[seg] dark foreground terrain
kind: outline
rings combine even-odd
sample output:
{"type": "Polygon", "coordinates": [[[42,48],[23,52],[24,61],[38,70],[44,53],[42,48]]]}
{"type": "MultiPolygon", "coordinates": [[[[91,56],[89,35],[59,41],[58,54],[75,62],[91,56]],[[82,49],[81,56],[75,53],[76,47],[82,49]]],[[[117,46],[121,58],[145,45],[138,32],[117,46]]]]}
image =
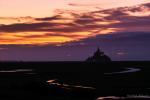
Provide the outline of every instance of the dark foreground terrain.
{"type": "Polygon", "coordinates": [[[0,65],[0,100],[25,100],[29,99],[40,100],[97,100],[135,100],[133,99],[140,100],[150,100],[150,62],[122,62],[100,63],[76,62],[1,62],[0,65]]]}

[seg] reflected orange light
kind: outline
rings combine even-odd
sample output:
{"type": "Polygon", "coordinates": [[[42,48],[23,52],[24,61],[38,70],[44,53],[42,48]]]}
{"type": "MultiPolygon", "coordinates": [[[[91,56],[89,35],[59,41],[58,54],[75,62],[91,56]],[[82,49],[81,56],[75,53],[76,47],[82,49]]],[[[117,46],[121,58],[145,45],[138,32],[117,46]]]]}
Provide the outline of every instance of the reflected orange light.
{"type": "Polygon", "coordinates": [[[53,83],[57,80],[47,80],[49,81],[45,81],[50,84],[51,83],[53,83]]]}

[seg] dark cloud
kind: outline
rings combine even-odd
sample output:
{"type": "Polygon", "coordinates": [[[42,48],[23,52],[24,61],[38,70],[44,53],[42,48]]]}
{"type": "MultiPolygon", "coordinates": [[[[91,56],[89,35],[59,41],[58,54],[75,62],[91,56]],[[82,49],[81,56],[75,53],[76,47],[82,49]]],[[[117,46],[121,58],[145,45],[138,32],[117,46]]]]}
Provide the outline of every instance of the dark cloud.
{"type": "Polygon", "coordinates": [[[59,15],[55,15],[57,16],[48,17],[42,18],[35,18],[35,20],[40,21],[48,21],[57,20],[61,19],[59,15]]]}
{"type": "Polygon", "coordinates": [[[134,28],[139,27],[149,27],[150,25],[150,20],[148,19],[146,20],[130,21],[131,22],[127,21],[129,22],[124,22],[113,24],[110,26],[117,28],[130,28],[128,27],[132,28],[130,27],[136,27],[134,28]]]}
{"type": "Polygon", "coordinates": [[[123,7],[111,9],[102,10],[91,12],[85,14],[80,16],[81,17],[77,19],[73,22],[81,25],[84,25],[86,29],[87,28],[94,28],[92,29],[96,28],[97,30],[98,26],[100,28],[104,27],[106,28],[110,28],[108,27],[112,28],[114,27],[115,28],[123,27],[121,28],[130,27],[132,26],[133,28],[134,26],[137,27],[144,27],[149,26],[149,22],[150,18],[149,16],[134,16],[133,17],[134,13],[138,12],[141,13],[146,9],[148,8],[143,8],[149,5],[149,2],[148,4],[144,4],[136,6],[130,7],[123,7]],[[119,23],[112,24],[108,25],[106,25],[96,24],[99,22],[109,22],[112,21],[118,21],[119,23]],[[106,15],[107,16],[103,16],[102,14],[106,15]],[[131,12],[133,15],[130,15],[131,12]]]}
{"type": "Polygon", "coordinates": [[[78,29],[75,28],[70,26],[74,26],[74,25],[70,23],[71,24],[62,24],[64,23],[60,24],[56,23],[40,22],[42,23],[34,23],[28,24],[24,23],[20,24],[3,25],[0,26],[0,32],[33,32],[34,30],[34,32],[38,31],[36,32],[40,31],[38,32],[43,31],[48,31],[63,32],[71,32],[71,30],[74,31],[78,29]],[[61,27],[61,25],[67,26],[69,27],[63,28],[65,27],[61,27]]]}
{"type": "Polygon", "coordinates": [[[137,43],[145,43],[145,45],[148,45],[150,42],[150,32],[142,32],[139,31],[135,32],[117,32],[114,34],[102,34],[95,36],[97,37],[86,38],[88,39],[83,39],[77,42],[68,43],[68,44],[77,45],[81,45],[79,44],[84,43],[86,45],[93,45],[91,44],[96,45],[100,45],[104,43],[104,42],[107,43],[114,44],[112,43],[117,43],[117,42],[121,45],[120,43],[123,42],[121,43],[126,43],[128,44],[133,42],[135,43],[139,42],[137,43]]]}
{"type": "MultiPolygon", "coordinates": [[[[49,36],[53,37],[54,36],[62,36],[71,38],[76,39],[85,36],[86,39],[83,39],[79,41],[70,42],[66,43],[59,47],[53,46],[50,42],[49,45],[42,46],[38,46],[28,45],[14,45],[0,45],[2,49],[3,48],[9,48],[1,51],[0,53],[2,60],[21,60],[30,61],[34,59],[35,61],[58,60],[81,60],[86,59],[86,56],[90,54],[99,46],[114,60],[150,60],[150,46],[149,48],[150,40],[150,15],[144,15],[138,16],[134,15],[134,13],[146,11],[150,8],[150,3],[146,3],[148,4],[144,4],[132,7],[123,7],[119,8],[102,10],[84,13],[76,13],[73,11],[59,11],[56,16],[41,18],[34,18],[36,22],[30,23],[26,23],[6,25],[0,25],[0,33],[10,32],[11,33],[20,32],[20,34],[23,32],[43,32],[43,34],[29,35],[25,36],[21,34],[19,39],[26,38],[43,38],[49,36]],[[122,32],[115,32],[111,34],[99,35],[102,30],[106,30],[110,28],[123,29],[122,32]],[[91,37],[86,34],[82,35],[83,34],[70,34],[76,32],[83,32],[90,32],[96,37],[91,37]],[[118,52],[122,52],[127,55],[122,55],[121,58],[117,54],[118,52]],[[62,15],[67,14],[71,16],[71,18],[67,18],[62,15]],[[140,30],[144,32],[128,32],[133,30],[136,31],[140,30]],[[110,23],[115,21],[118,23],[110,23]],[[64,22],[68,20],[71,22],[64,22]],[[52,21],[58,21],[57,23],[52,21]],[[35,55],[32,58],[31,55],[35,55]],[[59,23],[59,19],[61,22],[59,23]],[[70,56],[66,56],[69,54],[70,56]]],[[[77,7],[78,5],[73,4],[77,7]]]]}
{"type": "Polygon", "coordinates": [[[150,3],[145,3],[147,4],[143,4],[143,6],[150,8],[150,3]]]}
{"type": "Polygon", "coordinates": [[[41,29],[42,32],[42,29],[41,28],[46,27],[52,27],[57,25],[58,24],[44,23],[33,23],[29,24],[23,23],[22,24],[18,24],[4,25],[0,26],[0,32],[26,32],[30,31],[28,32],[33,31],[40,31],[40,29],[41,29]]]}
{"type": "MultiPolygon", "coordinates": [[[[108,28],[125,29],[123,30],[124,32],[127,28],[128,32],[130,27],[134,28],[141,27],[141,30],[144,31],[144,27],[149,27],[150,25],[150,17],[148,16],[133,16],[135,12],[140,12],[145,11],[146,8],[149,7],[150,4],[148,3],[146,4],[139,5],[137,6],[129,7],[125,7],[115,8],[103,10],[95,11],[84,13],[76,13],[72,10],[68,11],[70,10],[62,11],[63,10],[58,11],[56,15],[51,17],[39,18],[34,18],[36,22],[32,23],[10,24],[12,25],[0,25],[0,32],[40,32],[49,33],[47,32],[53,33],[57,32],[56,37],[57,35],[66,36],[72,36],[70,35],[64,35],[64,33],[70,34],[74,32],[90,32],[94,34],[97,32],[97,34],[99,34],[98,32],[101,32],[101,30],[107,30],[108,28]],[[72,17],[64,17],[64,14],[67,14],[71,16],[72,17]],[[59,23],[60,19],[62,21],[59,23]],[[104,23],[109,23],[107,24],[102,24],[104,23]],[[133,13],[133,15],[129,14],[132,13],[133,13]],[[57,23],[55,22],[53,21],[57,21],[57,23]],[[67,23],[65,22],[68,21],[67,23]],[[142,28],[143,26],[143,30],[142,28]],[[93,31],[94,29],[94,33],[93,31]]],[[[33,36],[30,37],[37,37],[37,35],[33,36]]]]}

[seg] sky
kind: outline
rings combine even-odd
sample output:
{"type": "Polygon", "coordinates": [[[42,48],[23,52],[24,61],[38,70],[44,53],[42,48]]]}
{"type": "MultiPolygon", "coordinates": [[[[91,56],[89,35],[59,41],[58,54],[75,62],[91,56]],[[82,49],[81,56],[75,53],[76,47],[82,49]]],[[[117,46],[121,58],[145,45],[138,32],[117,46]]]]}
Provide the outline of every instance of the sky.
{"type": "Polygon", "coordinates": [[[9,60],[17,61],[15,60],[32,61],[63,61],[82,60],[91,55],[99,46],[108,55],[114,60],[150,60],[150,52],[149,54],[150,47],[148,46],[150,42],[150,1],[146,0],[88,0],[84,1],[78,0],[0,0],[0,60],[5,61],[9,60]]]}

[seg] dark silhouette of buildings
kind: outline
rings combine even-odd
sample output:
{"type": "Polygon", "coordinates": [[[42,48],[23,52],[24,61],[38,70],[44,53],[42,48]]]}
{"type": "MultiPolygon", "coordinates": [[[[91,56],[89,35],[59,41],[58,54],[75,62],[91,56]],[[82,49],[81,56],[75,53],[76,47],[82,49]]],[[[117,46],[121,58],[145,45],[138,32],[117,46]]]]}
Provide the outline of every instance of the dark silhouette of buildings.
{"type": "Polygon", "coordinates": [[[111,58],[104,54],[104,52],[103,52],[98,48],[96,52],[95,51],[94,55],[86,59],[86,61],[91,62],[111,62],[111,58]]]}

